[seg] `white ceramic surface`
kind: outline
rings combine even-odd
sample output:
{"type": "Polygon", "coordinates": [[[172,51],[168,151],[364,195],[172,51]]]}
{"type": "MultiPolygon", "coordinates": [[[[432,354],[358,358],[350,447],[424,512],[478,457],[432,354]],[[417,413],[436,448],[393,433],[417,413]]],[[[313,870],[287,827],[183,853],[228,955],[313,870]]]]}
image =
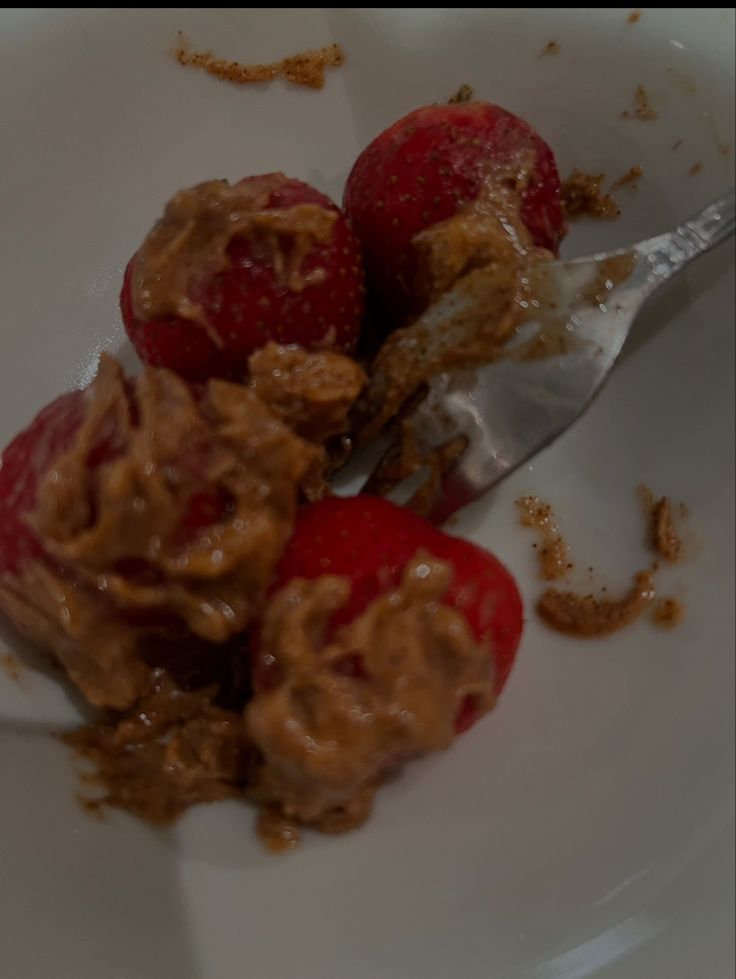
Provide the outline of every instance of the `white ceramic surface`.
{"type": "MultiPolygon", "coordinates": [[[[641,481],[690,505],[688,560],[661,578],[687,604],[687,620],[671,634],[642,623],[604,642],[576,642],[551,635],[530,618],[518,665],[498,709],[446,754],[416,765],[381,793],[373,820],[345,838],[309,837],[294,856],[270,858],[252,836],[253,812],[233,803],[192,812],[174,831],[160,834],[120,814],[96,823],[79,811],[71,762],[49,732],[76,719],[73,699],[46,674],[25,668],[18,682],[0,672],[0,975],[13,979],[338,979],[584,979],[725,979],[733,975],[734,391],[733,248],[707,258],[648,311],[612,381],[588,415],[565,438],[460,518],[454,529],[495,549],[517,574],[530,607],[537,590],[529,538],[516,524],[513,501],[521,492],[541,493],[555,503],[585,582],[588,563],[599,581],[622,587],[645,557],[635,487],[641,481]]],[[[136,363],[119,323],[117,295],[125,262],[171,191],[202,179],[282,169],[337,197],[356,152],[384,126],[415,106],[446,99],[462,82],[528,119],[554,147],[563,172],[576,165],[618,176],[637,163],[645,170],[639,191],[621,190],[622,219],[574,227],[566,254],[620,245],[668,228],[733,181],[733,10],[647,10],[631,25],[627,10],[226,10],[0,11],[0,444],[60,389],[89,380],[101,348],[136,363]],[[224,56],[262,61],[335,40],[345,47],[348,62],[319,93],[276,84],[241,91],[175,64],[166,54],[179,28],[224,56]],[[620,117],[640,82],[660,115],[650,123],[620,117]],[[560,54],[538,57],[548,40],[559,42],[560,54]]]]}

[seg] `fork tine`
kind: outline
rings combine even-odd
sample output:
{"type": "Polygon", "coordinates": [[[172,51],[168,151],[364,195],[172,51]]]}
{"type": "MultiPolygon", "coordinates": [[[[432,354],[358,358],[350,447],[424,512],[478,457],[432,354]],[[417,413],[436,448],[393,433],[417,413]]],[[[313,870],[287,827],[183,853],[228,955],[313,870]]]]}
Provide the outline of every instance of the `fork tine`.
{"type": "Polygon", "coordinates": [[[498,358],[489,362],[438,372],[429,380],[424,397],[405,412],[394,434],[394,443],[365,485],[365,491],[384,493],[424,467],[426,478],[409,502],[437,523],[474,499],[555,438],[580,413],[605,378],[628,331],[631,315],[602,304],[618,283],[630,276],[632,257],[630,253],[615,257],[601,270],[599,263],[547,263],[537,271],[536,294],[559,295],[558,278],[574,285],[572,302],[561,319],[555,306],[536,306],[498,358]]]}
{"type": "Polygon", "coordinates": [[[499,288],[498,269],[490,265],[467,273],[411,326],[392,335],[377,356],[374,377],[365,402],[364,436],[371,439],[402,407],[405,413],[392,435],[399,440],[381,460],[365,486],[377,489],[409,472],[428,467],[429,477],[419,495],[431,519],[439,522],[473,500],[561,434],[587,407],[609,375],[640,307],[654,291],[695,258],[727,239],[734,231],[734,189],[730,190],[680,227],[626,249],[564,262],[541,262],[531,267],[520,291],[507,281],[506,292],[499,288]],[[406,407],[429,375],[425,398],[406,407]],[[476,364],[470,372],[457,369],[468,362],[476,364]]]}

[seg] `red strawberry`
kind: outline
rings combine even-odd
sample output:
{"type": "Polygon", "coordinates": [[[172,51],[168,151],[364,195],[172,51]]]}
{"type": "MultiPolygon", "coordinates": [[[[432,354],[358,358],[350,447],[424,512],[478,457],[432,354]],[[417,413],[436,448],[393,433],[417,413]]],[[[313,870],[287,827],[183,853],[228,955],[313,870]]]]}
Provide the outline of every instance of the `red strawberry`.
{"type": "MultiPolygon", "coordinates": [[[[340,575],[351,579],[351,600],[333,618],[332,628],[348,623],[361,613],[372,600],[399,583],[407,562],[421,549],[452,565],[455,575],[444,601],[463,611],[477,640],[490,642],[494,658],[497,695],[503,689],[513,664],[522,631],[523,613],[522,602],[513,578],[495,557],[470,542],[448,535],[413,513],[378,497],[359,496],[350,498],[329,497],[303,508],[298,515],[293,535],[278,567],[274,590],[296,577],[311,579],[324,574],[340,575]]],[[[269,685],[268,666],[256,659],[254,681],[256,686],[269,685]]],[[[458,719],[458,730],[465,730],[476,719],[469,710],[458,719]]]]}
{"type": "Polygon", "coordinates": [[[0,457],[0,575],[6,572],[14,573],[25,560],[38,558],[42,549],[37,538],[24,516],[35,508],[37,490],[41,477],[50,467],[55,459],[70,447],[83,417],[84,401],[82,392],[76,391],[62,395],[43,409],[28,427],[11,442],[0,457]]]}
{"type": "MultiPolygon", "coordinates": [[[[269,341],[298,344],[307,348],[325,347],[350,354],[355,348],[363,312],[364,286],[359,244],[339,209],[324,195],[303,182],[276,174],[246,178],[233,188],[219,181],[201,187],[224,186],[229,194],[241,188],[252,195],[261,194],[260,212],[283,212],[306,204],[335,220],[324,237],[300,242],[293,232],[287,234],[257,227],[229,238],[221,270],[208,277],[209,259],[194,273],[199,282],[190,281],[188,299],[202,307],[202,322],[175,315],[144,318],[135,314],[134,289],[137,255],[128,263],[120,300],[124,325],[143,362],[170,368],[192,381],[217,376],[239,379],[245,374],[249,354],[269,341]],[[295,258],[298,285],[284,277],[283,263],[295,258]]],[[[211,210],[197,228],[200,250],[203,236],[214,234],[211,210]]],[[[185,276],[194,260],[185,252],[174,256],[185,276]]]]}
{"type": "Polygon", "coordinates": [[[396,315],[417,307],[414,291],[415,266],[412,239],[421,231],[456,214],[465,205],[476,199],[489,175],[510,166],[512,173],[532,167],[528,184],[521,194],[520,214],[536,245],[556,253],[566,227],[561,201],[559,176],[552,151],[530,126],[520,118],[490,103],[473,102],[416,109],[384,131],[360,154],[348,178],[344,198],[344,208],[362,244],[369,289],[376,291],[384,306],[396,315]]]}

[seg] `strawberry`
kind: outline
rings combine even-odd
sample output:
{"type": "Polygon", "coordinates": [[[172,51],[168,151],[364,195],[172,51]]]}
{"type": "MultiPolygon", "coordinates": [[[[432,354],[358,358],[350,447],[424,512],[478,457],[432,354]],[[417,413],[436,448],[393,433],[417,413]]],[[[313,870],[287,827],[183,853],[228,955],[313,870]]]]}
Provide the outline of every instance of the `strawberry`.
{"type": "Polygon", "coordinates": [[[395,319],[420,307],[416,293],[416,257],[412,241],[418,233],[449,218],[477,198],[489,178],[507,171],[512,181],[523,171],[528,171],[528,181],[520,193],[520,215],[535,245],[556,253],[566,227],[561,201],[559,175],[551,149],[525,121],[497,106],[484,102],[424,107],[411,112],[376,137],[359,156],[349,176],[344,195],[344,209],[362,244],[369,289],[395,319]]]}
{"type": "Polygon", "coordinates": [[[70,448],[83,417],[84,401],[82,392],[74,391],[61,396],[44,408],[27,428],[10,443],[0,457],[0,576],[7,572],[15,573],[25,561],[38,558],[42,552],[41,544],[25,518],[35,507],[37,490],[41,478],[56,458],[70,448]]]}
{"type": "Polygon", "coordinates": [[[219,180],[180,193],[170,202],[162,219],[127,266],[120,300],[124,326],[144,363],[171,368],[187,379],[199,381],[214,375],[238,380],[245,375],[249,354],[269,341],[352,353],[357,341],[363,310],[364,284],[359,244],[340,211],[328,198],[306,183],[277,174],[245,178],[233,187],[219,180]],[[144,317],[136,303],[142,256],[150,256],[156,235],[166,235],[165,276],[170,283],[177,275],[180,293],[144,317]],[[312,209],[307,220],[323,222],[314,235],[305,234],[303,216],[312,209]],[[198,308],[199,316],[174,315],[172,309],[181,310],[198,308]],[[191,210],[206,194],[210,197],[192,219],[191,210]],[[234,214],[242,223],[223,228],[222,222],[234,214]],[[189,235],[188,243],[177,251],[181,241],[180,233],[189,235]]]}
{"type": "MultiPolygon", "coordinates": [[[[344,576],[350,580],[351,594],[348,603],[331,619],[332,630],[353,620],[378,596],[398,585],[407,562],[421,549],[452,565],[454,576],[444,601],[464,613],[477,641],[489,641],[494,659],[496,694],[500,693],[508,679],[520,640],[523,622],[522,602],[514,580],[506,569],[494,556],[469,542],[446,534],[410,511],[377,497],[358,496],[350,498],[329,497],[301,509],[297,517],[294,533],[277,569],[273,591],[295,578],[312,579],[325,574],[344,576]]],[[[257,688],[270,685],[269,666],[256,657],[254,668],[254,683],[257,688]]],[[[466,729],[475,721],[470,704],[457,721],[458,731],[466,729]]]]}

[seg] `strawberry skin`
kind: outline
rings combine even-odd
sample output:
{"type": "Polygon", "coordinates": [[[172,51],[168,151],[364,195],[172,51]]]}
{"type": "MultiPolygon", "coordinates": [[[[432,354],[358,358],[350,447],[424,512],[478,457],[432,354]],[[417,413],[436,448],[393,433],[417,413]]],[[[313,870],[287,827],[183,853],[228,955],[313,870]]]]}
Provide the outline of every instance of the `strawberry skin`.
{"type": "Polygon", "coordinates": [[[42,554],[41,544],[26,520],[26,515],[35,509],[37,490],[41,479],[51,466],[54,460],[71,447],[76,433],[83,419],[84,397],[82,391],[74,391],[61,396],[45,407],[27,428],[17,435],[0,456],[0,575],[7,572],[14,573],[28,560],[38,559],[42,554]]]}
{"type": "Polygon", "coordinates": [[[560,193],[560,181],[552,150],[525,121],[497,106],[484,102],[422,107],[408,114],[376,137],[357,159],[347,181],[343,207],[362,244],[369,289],[374,290],[384,307],[398,316],[416,306],[412,287],[414,272],[412,240],[417,233],[456,214],[464,206],[476,199],[488,176],[494,169],[518,163],[520,168],[531,166],[530,182],[521,195],[520,214],[532,236],[534,244],[556,253],[566,228],[560,193]]]}
{"type": "MultiPolygon", "coordinates": [[[[341,212],[326,196],[301,181],[284,177],[281,185],[270,194],[265,210],[287,209],[303,204],[315,204],[338,214],[328,243],[313,243],[300,268],[304,277],[320,269],[320,279],[297,293],[279,280],[273,266],[255,253],[254,244],[247,236],[233,238],[228,247],[229,268],[212,279],[202,300],[209,326],[222,340],[219,347],[200,325],[176,316],[144,321],[134,316],[131,287],[135,255],[127,266],[120,301],[125,328],[141,359],[149,365],[168,367],[191,381],[202,381],[213,375],[237,380],[245,376],[249,354],[269,341],[298,344],[308,349],[327,348],[348,354],[355,350],[364,307],[364,286],[360,246],[341,212]]],[[[265,178],[251,177],[239,182],[245,185],[265,178]]]]}
{"type": "MultiPolygon", "coordinates": [[[[302,508],[297,517],[294,533],[277,569],[274,590],[295,577],[311,579],[325,574],[345,576],[351,581],[351,598],[333,619],[332,628],[349,623],[381,594],[398,585],[405,566],[420,548],[451,565],[454,571],[453,580],[444,601],[463,611],[477,641],[489,641],[493,653],[497,695],[503,689],[513,665],[523,626],[523,608],[520,594],[510,573],[494,556],[469,542],[446,534],[410,511],[377,497],[358,496],[349,498],[330,497],[302,508]]],[[[460,731],[471,725],[473,717],[459,719],[460,731]]],[[[259,667],[256,663],[255,683],[259,684],[259,667]]]]}

